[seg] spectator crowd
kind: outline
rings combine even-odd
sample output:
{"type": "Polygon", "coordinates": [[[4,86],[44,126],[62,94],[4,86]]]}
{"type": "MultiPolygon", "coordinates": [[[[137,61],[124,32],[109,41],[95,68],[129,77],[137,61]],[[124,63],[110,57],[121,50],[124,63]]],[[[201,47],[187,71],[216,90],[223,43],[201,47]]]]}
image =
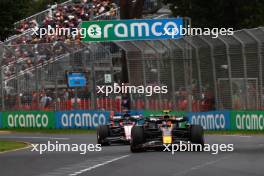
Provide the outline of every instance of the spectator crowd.
{"type": "Polygon", "coordinates": [[[23,20],[17,25],[16,30],[19,34],[4,43],[9,48],[4,50],[2,64],[4,67],[4,78],[8,79],[18,73],[25,73],[25,70],[29,70],[35,65],[42,64],[56,57],[66,53],[65,46],[71,49],[81,48],[84,46],[81,42],[81,38],[77,36],[51,35],[46,35],[41,38],[35,34],[32,35],[32,28],[48,28],[49,25],[53,28],[77,28],[82,21],[101,19],[108,19],[114,18],[118,15],[116,11],[117,5],[110,0],[74,0],[64,4],[57,4],[53,5],[46,11],[42,21],[37,22],[37,17],[23,20]]]}
{"type": "MultiPolygon", "coordinates": [[[[32,32],[33,27],[35,31],[39,28],[48,28],[49,25],[53,28],[78,28],[80,23],[83,21],[96,20],[101,20],[114,19],[118,17],[118,6],[111,0],[74,0],[59,4],[49,5],[48,9],[32,17],[22,20],[17,24],[15,29],[18,34],[8,39],[3,43],[5,46],[2,54],[2,58],[3,78],[6,102],[17,102],[18,95],[12,96],[9,89],[18,89],[18,88],[15,82],[19,80],[15,78],[19,75],[32,79],[34,75],[34,68],[50,63],[57,59],[58,57],[73,51],[77,51],[86,46],[81,41],[79,36],[47,35],[40,37],[32,32]]],[[[39,94],[38,96],[39,105],[50,104],[55,98],[48,94],[39,94]]],[[[34,93],[30,93],[24,92],[20,98],[30,100],[31,103],[35,101],[33,97],[36,97],[34,93]]]]}

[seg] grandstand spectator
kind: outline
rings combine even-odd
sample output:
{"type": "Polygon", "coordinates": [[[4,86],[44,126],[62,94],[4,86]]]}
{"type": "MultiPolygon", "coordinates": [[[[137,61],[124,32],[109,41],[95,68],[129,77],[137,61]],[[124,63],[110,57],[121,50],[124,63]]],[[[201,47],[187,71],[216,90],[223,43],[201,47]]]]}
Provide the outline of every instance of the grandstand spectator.
{"type": "MultiPolygon", "coordinates": [[[[28,25],[27,21],[22,21],[17,30],[22,31],[24,31],[32,27],[32,28],[37,26],[42,27],[48,27],[46,26],[50,25],[53,27],[77,27],[81,21],[85,20],[89,20],[90,13],[93,11],[94,15],[99,15],[108,11],[112,10],[117,7],[115,4],[108,0],[106,1],[97,0],[93,0],[92,2],[93,6],[89,5],[92,3],[85,1],[80,2],[82,3],[77,3],[65,5],[64,6],[60,5],[57,5],[51,8],[51,13],[45,17],[41,24],[37,24],[36,20],[31,20],[28,25]]],[[[114,15],[116,14],[110,12],[105,15],[114,15]]],[[[30,39],[28,42],[30,43],[31,41],[30,39]]],[[[22,41],[26,41],[22,39],[22,41]]]]}
{"type": "Polygon", "coordinates": [[[66,101],[68,100],[70,95],[69,96],[69,92],[65,89],[62,91],[64,92],[63,96],[63,100],[66,101]]]}
{"type": "Polygon", "coordinates": [[[25,20],[21,21],[16,29],[16,30],[18,33],[22,33],[28,30],[28,29],[37,27],[38,25],[37,21],[34,19],[32,20],[25,20]]]}
{"type": "MultiPolygon", "coordinates": [[[[114,9],[117,8],[116,4],[109,0],[93,0],[91,1],[83,0],[81,1],[75,1],[75,3],[71,3],[63,5],[59,4],[56,4],[50,8],[50,12],[46,16],[42,22],[38,24],[35,19],[21,21],[16,30],[22,33],[30,28],[41,27],[48,27],[48,25],[53,27],[68,28],[78,27],[81,22],[90,19],[91,15],[96,16],[103,14],[107,17],[108,16],[115,16],[114,9]]],[[[39,36],[27,34],[10,41],[9,45],[15,45],[15,53],[4,53],[3,61],[4,65],[14,65],[15,61],[18,57],[23,61],[22,71],[33,66],[33,56],[29,57],[29,53],[24,53],[19,45],[24,44],[38,44],[34,46],[38,59],[37,64],[43,64],[43,61],[52,59],[54,57],[40,55],[39,50],[46,50],[41,53],[46,53],[47,48],[39,44],[43,43],[55,43],[54,47],[49,50],[55,50],[55,55],[57,56],[64,53],[62,47],[58,48],[60,47],[56,44],[57,41],[61,41],[66,43],[70,47],[74,46],[72,42],[79,47],[81,46],[80,41],[80,37],[66,36],[52,36],[46,35],[42,38],[37,37],[39,36]]],[[[15,74],[12,70],[14,66],[10,66],[7,70],[5,76],[9,77],[15,74]]]]}
{"type": "Polygon", "coordinates": [[[48,97],[46,93],[43,93],[43,94],[40,99],[40,104],[42,108],[47,108],[51,103],[52,99],[49,95],[48,97]]]}
{"type": "Polygon", "coordinates": [[[125,94],[124,96],[123,94],[122,101],[121,105],[123,109],[124,110],[130,110],[130,102],[129,95],[125,94]]]}
{"type": "MultiPolygon", "coordinates": [[[[53,61],[57,57],[66,53],[65,46],[60,43],[62,42],[70,49],[74,51],[85,46],[81,42],[80,36],[76,37],[70,36],[62,36],[46,35],[42,38],[36,35],[32,35],[28,32],[30,28],[41,28],[50,26],[60,28],[77,28],[82,21],[87,21],[100,14],[100,19],[108,19],[117,15],[115,12],[117,5],[110,0],[79,0],[64,4],[57,4],[50,6],[50,9],[42,21],[31,18],[27,20],[23,20],[16,26],[16,31],[22,34],[5,42],[5,45],[8,45],[9,50],[4,49],[2,60],[4,80],[10,79],[5,83],[8,85],[11,79],[15,78],[16,74],[24,74],[30,79],[32,76],[36,65],[41,65],[47,62],[53,61]]],[[[39,98],[38,94],[33,92],[31,101],[33,109],[38,108],[38,102],[40,101],[42,107],[48,106],[46,102],[53,99],[44,94],[39,98]]],[[[68,91],[61,97],[65,100],[71,98],[68,91]]],[[[29,99],[25,97],[24,99],[29,99]]],[[[11,99],[12,97],[7,98],[11,99]]]]}

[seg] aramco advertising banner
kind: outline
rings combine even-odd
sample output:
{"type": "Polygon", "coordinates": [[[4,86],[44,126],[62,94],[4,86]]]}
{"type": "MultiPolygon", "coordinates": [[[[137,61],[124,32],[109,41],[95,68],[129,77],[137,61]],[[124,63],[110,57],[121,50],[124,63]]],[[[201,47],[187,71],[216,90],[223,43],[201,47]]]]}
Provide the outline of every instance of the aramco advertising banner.
{"type": "MultiPolygon", "coordinates": [[[[0,112],[0,128],[82,128],[93,129],[100,125],[108,124],[110,121],[110,117],[111,113],[103,111],[92,111],[88,110],[86,111],[77,110],[73,111],[61,111],[57,112],[45,111],[26,111],[0,112]]],[[[206,130],[264,130],[264,111],[221,111],[199,112],[192,112],[188,113],[182,112],[172,111],[168,113],[176,116],[187,116],[190,124],[198,124],[202,126],[206,130]]],[[[164,112],[160,111],[134,111],[133,114],[143,114],[144,117],[151,116],[164,115],[164,112]]],[[[181,123],[179,127],[184,127],[186,123],[181,123]]]]}
{"type": "Polygon", "coordinates": [[[54,112],[44,111],[16,111],[12,112],[3,112],[2,115],[2,127],[5,128],[54,128],[55,126],[55,119],[54,112]]]}
{"type": "Polygon", "coordinates": [[[177,39],[182,37],[181,31],[183,23],[183,18],[170,18],[168,19],[144,19],[122,20],[112,20],[88,21],[82,22],[81,27],[80,35],[83,37],[82,41],[87,42],[93,42],[114,41],[119,41],[142,40],[152,40],[173,39],[177,39]]]}
{"type": "Polygon", "coordinates": [[[56,128],[89,128],[93,129],[100,125],[108,124],[110,120],[110,112],[100,111],[88,111],[77,110],[73,111],[64,111],[56,112],[56,128]]]}
{"type": "Polygon", "coordinates": [[[231,129],[234,130],[264,130],[264,111],[231,111],[231,129]]]}
{"type": "Polygon", "coordinates": [[[0,111],[0,128],[2,128],[2,113],[0,111]]]}
{"type": "Polygon", "coordinates": [[[190,123],[192,124],[196,124],[200,125],[206,130],[230,130],[230,112],[228,111],[212,111],[208,112],[203,112],[187,113],[188,118],[190,123]]]}
{"type": "MultiPolygon", "coordinates": [[[[155,115],[162,115],[166,114],[162,111],[146,111],[148,110],[144,111],[144,115],[145,117],[155,115]]],[[[182,116],[184,116],[187,114],[185,112],[179,111],[169,111],[168,114],[176,116],[180,116],[178,117],[182,116]]]]}

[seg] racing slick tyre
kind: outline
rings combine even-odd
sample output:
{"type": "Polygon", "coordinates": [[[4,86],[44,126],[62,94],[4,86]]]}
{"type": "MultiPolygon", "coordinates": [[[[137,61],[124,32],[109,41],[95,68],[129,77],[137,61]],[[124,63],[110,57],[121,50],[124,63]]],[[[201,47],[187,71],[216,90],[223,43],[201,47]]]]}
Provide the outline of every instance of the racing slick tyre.
{"type": "Polygon", "coordinates": [[[97,143],[102,145],[103,146],[109,145],[109,141],[108,143],[105,139],[109,136],[109,127],[106,125],[100,125],[99,127],[98,125],[97,132],[97,143]]]}
{"type": "Polygon", "coordinates": [[[141,152],[145,150],[139,146],[141,145],[139,144],[143,144],[145,140],[144,135],[144,130],[142,126],[134,126],[131,131],[131,141],[130,148],[131,152],[135,153],[137,152],[141,152]]]}
{"type": "Polygon", "coordinates": [[[190,140],[192,143],[201,144],[203,147],[204,145],[204,134],[203,127],[199,125],[191,125],[190,128],[190,140]]]}

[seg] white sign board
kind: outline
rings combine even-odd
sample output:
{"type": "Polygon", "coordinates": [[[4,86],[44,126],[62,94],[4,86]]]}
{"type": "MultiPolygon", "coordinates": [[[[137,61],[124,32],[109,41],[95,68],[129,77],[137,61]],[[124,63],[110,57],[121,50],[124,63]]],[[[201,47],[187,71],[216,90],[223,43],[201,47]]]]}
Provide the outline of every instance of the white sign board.
{"type": "Polygon", "coordinates": [[[111,78],[111,74],[105,74],[104,77],[105,83],[111,83],[112,82],[111,78]]]}

